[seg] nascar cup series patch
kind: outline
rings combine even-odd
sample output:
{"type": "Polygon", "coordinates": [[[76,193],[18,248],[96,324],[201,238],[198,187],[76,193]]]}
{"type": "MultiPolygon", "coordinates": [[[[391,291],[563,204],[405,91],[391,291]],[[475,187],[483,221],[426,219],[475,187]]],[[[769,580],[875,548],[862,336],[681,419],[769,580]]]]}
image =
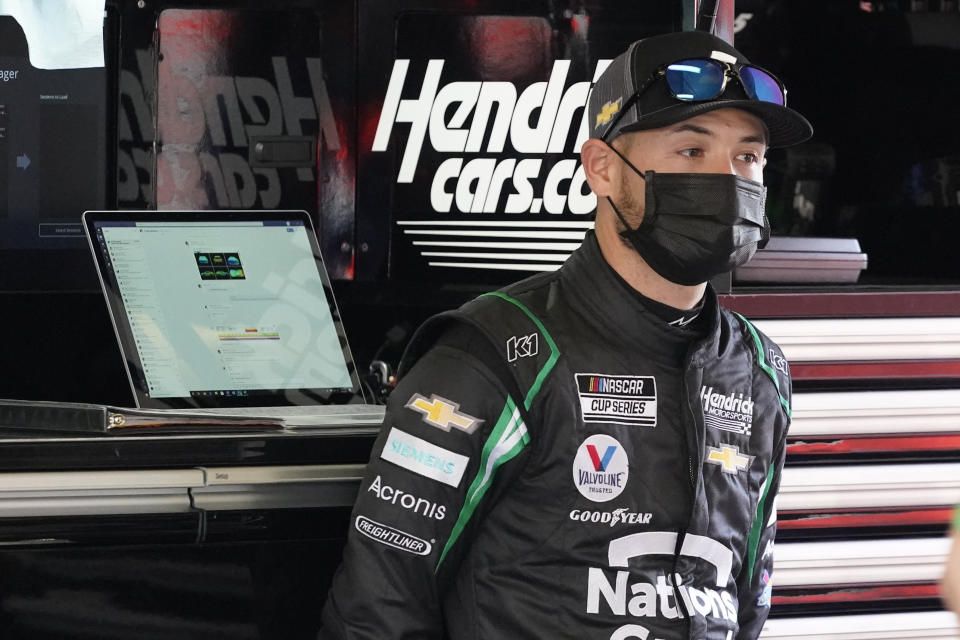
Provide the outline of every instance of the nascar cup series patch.
{"type": "Polygon", "coordinates": [[[582,414],[584,422],[630,425],[656,427],[657,399],[655,378],[651,376],[630,376],[586,373],[577,373],[575,376],[582,414]]]}
{"type": "Polygon", "coordinates": [[[573,463],[573,481],[581,495],[594,502],[606,502],[614,499],[622,493],[626,486],[629,473],[629,463],[627,455],[620,443],[612,437],[601,434],[596,434],[587,438],[579,447],[573,463]]]}

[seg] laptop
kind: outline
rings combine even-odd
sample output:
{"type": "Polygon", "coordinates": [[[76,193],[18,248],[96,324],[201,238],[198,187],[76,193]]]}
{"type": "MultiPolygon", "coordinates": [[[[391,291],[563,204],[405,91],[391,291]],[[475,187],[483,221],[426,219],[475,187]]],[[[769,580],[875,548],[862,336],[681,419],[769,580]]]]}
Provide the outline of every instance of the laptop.
{"type": "Polygon", "coordinates": [[[360,381],[309,215],[303,211],[139,211],[85,211],[82,219],[137,408],[280,417],[287,426],[345,425],[380,425],[384,407],[365,403],[360,381]]]}

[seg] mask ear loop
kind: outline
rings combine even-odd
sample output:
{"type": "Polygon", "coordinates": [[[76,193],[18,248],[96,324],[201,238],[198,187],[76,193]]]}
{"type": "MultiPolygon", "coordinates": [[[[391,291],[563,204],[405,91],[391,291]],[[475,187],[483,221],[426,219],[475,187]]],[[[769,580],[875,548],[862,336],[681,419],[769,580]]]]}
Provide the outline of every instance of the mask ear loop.
{"type": "Polygon", "coordinates": [[[638,175],[646,181],[645,174],[629,161],[626,156],[625,156],[614,147],[610,144],[605,141],[604,140],[604,144],[611,150],[626,164],[638,175]]]}
{"type": "MultiPolygon", "coordinates": [[[[620,152],[609,143],[604,140],[604,144],[612,151],[639,176],[646,181],[645,175],[620,152]]],[[[628,232],[635,232],[639,229],[632,229],[622,214],[609,196],[605,197],[628,232]]],[[[646,214],[644,218],[646,221],[646,214]]]]}
{"type": "Polygon", "coordinates": [[[768,243],[770,239],[771,235],[771,226],[768,218],[765,213],[763,216],[763,226],[761,232],[761,238],[757,245],[757,249],[763,249],[768,243]]]}
{"type": "Polygon", "coordinates": [[[635,232],[637,229],[632,229],[610,197],[606,196],[607,200],[624,226],[628,232],[635,232]]]}

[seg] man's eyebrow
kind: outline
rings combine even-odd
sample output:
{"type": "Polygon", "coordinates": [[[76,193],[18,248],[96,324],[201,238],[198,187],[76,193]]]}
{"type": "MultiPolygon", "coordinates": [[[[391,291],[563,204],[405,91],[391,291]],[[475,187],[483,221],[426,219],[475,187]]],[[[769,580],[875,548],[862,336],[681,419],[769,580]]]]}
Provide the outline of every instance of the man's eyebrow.
{"type": "Polygon", "coordinates": [[[766,145],[767,143],[767,137],[764,135],[760,135],[756,134],[743,137],[740,141],[746,143],[753,142],[760,143],[766,145]]]}
{"type": "Polygon", "coordinates": [[[671,129],[670,128],[670,133],[679,133],[689,131],[700,134],[712,136],[713,132],[706,128],[696,125],[688,123],[685,123],[671,129]]]}
{"type": "MultiPolygon", "coordinates": [[[[669,130],[672,134],[685,132],[687,131],[699,134],[710,136],[714,135],[712,131],[704,127],[689,123],[683,123],[669,130]]],[[[755,142],[767,145],[767,136],[765,134],[755,134],[742,137],[740,142],[747,143],[755,142]]]]}

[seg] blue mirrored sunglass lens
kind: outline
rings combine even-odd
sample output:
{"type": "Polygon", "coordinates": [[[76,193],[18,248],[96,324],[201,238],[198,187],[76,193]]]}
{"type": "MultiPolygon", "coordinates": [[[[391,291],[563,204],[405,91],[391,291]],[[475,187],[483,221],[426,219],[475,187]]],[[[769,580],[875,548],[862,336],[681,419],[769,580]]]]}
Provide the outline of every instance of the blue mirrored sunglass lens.
{"type": "Polygon", "coordinates": [[[751,67],[742,67],[739,72],[744,88],[748,95],[757,100],[777,104],[783,107],[785,102],[783,92],[778,82],[768,73],[759,69],[751,67]]]}
{"type": "Polygon", "coordinates": [[[710,100],[718,96],[723,86],[725,70],[722,65],[708,60],[691,59],[678,61],[668,66],[665,72],[666,81],[677,99],[688,101],[710,100]]]}

